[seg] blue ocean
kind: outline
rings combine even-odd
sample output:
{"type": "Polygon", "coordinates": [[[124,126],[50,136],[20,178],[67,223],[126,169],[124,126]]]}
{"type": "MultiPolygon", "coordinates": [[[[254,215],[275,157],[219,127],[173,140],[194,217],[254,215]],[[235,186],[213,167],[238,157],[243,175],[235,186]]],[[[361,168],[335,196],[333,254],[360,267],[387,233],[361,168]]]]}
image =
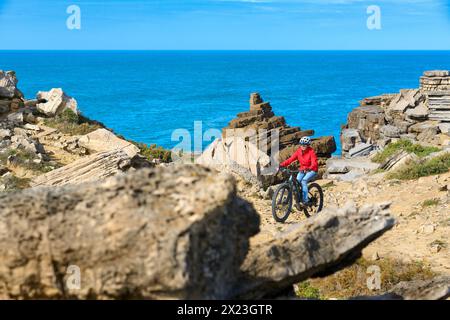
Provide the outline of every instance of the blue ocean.
{"type": "Polygon", "coordinates": [[[450,52],[438,51],[207,51],[0,51],[0,69],[16,71],[20,81],[19,87],[28,98],[33,98],[38,90],[48,90],[53,87],[61,87],[70,95],[77,99],[82,113],[91,118],[102,122],[117,133],[136,141],[161,145],[169,149],[180,142],[171,140],[174,129],[186,129],[193,132],[195,121],[202,121],[204,131],[211,128],[221,129],[238,113],[248,110],[249,93],[258,91],[266,101],[270,101],[275,113],[285,117],[289,125],[315,130],[316,136],[334,135],[338,143],[341,124],[346,122],[347,114],[365,97],[386,93],[394,93],[403,88],[417,88],[422,71],[436,69],[450,69],[450,52]]]}

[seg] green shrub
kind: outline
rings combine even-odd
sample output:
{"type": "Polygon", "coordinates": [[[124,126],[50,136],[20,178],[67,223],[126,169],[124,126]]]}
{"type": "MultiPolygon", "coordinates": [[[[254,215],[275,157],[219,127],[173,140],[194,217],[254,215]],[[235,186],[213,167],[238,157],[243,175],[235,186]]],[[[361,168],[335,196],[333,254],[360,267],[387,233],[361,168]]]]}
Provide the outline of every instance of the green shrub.
{"type": "Polygon", "coordinates": [[[63,121],[67,123],[79,124],[80,119],[77,113],[76,113],[70,109],[65,109],[59,116],[62,122],[63,121]]]}
{"type": "Polygon", "coordinates": [[[406,166],[394,172],[388,174],[387,178],[390,179],[411,180],[426,176],[441,174],[447,172],[450,168],[450,153],[445,154],[426,161],[423,163],[414,163],[406,166]]]}
{"type": "Polygon", "coordinates": [[[398,141],[390,144],[383,150],[379,153],[372,159],[374,162],[381,163],[385,161],[397,152],[401,150],[405,151],[409,153],[413,153],[420,157],[424,157],[432,153],[440,150],[439,148],[433,147],[423,146],[419,144],[415,144],[410,141],[405,139],[402,139],[398,141]]]}
{"type": "Polygon", "coordinates": [[[172,161],[171,156],[171,151],[167,150],[162,147],[155,144],[149,145],[142,143],[137,143],[138,148],[140,149],[140,153],[149,160],[158,159],[165,163],[168,163],[172,161]]]}
{"type": "Polygon", "coordinates": [[[303,282],[298,284],[296,287],[295,294],[296,292],[297,297],[307,299],[322,299],[319,289],[316,288],[311,285],[309,281],[305,281],[303,282]]]}
{"type": "Polygon", "coordinates": [[[84,135],[104,127],[101,123],[94,121],[82,116],[77,114],[69,109],[65,109],[61,114],[56,116],[52,118],[45,119],[44,124],[47,126],[57,129],[61,132],[65,134],[72,135],[84,135]]]}
{"type": "Polygon", "coordinates": [[[440,200],[438,199],[429,199],[427,200],[426,200],[422,203],[422,207],[426,207],[435,206],[439,204],[440,202],[440,200]]]}

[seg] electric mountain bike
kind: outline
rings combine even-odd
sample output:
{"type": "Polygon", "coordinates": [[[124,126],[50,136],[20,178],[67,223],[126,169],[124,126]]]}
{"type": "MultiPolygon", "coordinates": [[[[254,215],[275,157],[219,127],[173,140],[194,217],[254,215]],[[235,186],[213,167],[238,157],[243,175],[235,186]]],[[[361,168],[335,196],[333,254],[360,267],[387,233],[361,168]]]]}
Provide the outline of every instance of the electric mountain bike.
{"type": "Polygon", "coordinates": [[[324,198],[323,191],[319,184],[312,182],[308,184],[308,188],[310,203],[308,204],[304,204],[302,198],[302,186],[297,180],[297,175],[300,171],[293,171],[286,168],[281,168],[282,173],[287,175],[289,178],[275,190],[272,201],[272,212],[274,219],[278,222],[284,223],[288,218],[292,210],[293,203],[295,200],[295,205],[298,210],[303,212],[306,216],[308,218],[315,214],[319,213],[323,208],[324,198]]]}

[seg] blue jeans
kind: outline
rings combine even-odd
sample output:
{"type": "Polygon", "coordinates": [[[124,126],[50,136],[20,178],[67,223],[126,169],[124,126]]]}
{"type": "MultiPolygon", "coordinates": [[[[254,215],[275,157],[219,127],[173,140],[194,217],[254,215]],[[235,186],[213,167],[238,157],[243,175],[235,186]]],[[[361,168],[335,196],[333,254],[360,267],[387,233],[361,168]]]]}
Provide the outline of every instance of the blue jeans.
{"type": "Polygon", "coordinates": [[[308,191],[308,182],[312,179],[317,175],[317,172],[313,171],[309,171],[306,173],[299,172],[297,177],[297,181],[301,184],[302,188],[303,203],[304,202],[305,203],[309,202],[308,191]]]}

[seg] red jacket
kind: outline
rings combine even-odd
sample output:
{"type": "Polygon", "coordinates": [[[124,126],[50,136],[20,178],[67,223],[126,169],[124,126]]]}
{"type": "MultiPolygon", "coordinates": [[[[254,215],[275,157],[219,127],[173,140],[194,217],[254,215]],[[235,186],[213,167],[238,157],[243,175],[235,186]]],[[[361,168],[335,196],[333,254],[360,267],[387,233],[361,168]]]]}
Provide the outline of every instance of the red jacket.
{"type": "Polygon", "coordinates": [[[288,159],[280,164],[283,167],[289,166],[292,162],[297,161],[298,161],[300,165],[299,168],[300,171],[307,170],[311,170],[317,172],[318,170],[318,163],[317,156],[314,151],[311,147],[309,147],[304,151],[300,148],[288,159]]]}

